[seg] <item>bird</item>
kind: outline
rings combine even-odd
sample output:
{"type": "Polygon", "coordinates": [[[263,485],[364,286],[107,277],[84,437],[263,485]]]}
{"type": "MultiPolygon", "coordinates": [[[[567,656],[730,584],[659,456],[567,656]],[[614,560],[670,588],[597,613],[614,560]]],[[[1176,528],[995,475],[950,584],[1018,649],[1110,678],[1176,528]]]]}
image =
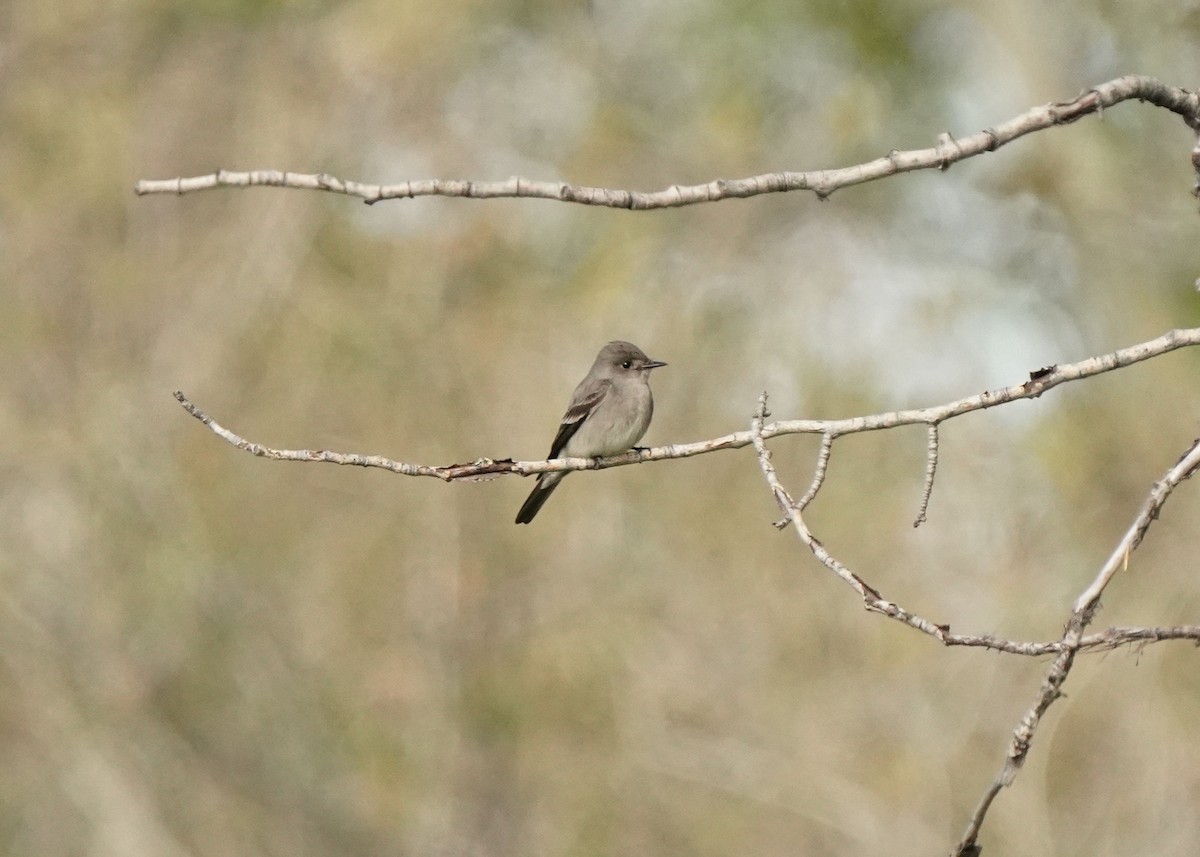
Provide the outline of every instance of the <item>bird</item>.
{"type": "MultiPolygon", "coordinates": [[[[653,398],[648,381],[650,371],[668,364],[649,358],[638,346],[620,340],[607,343],[599,352],[589,372],[576,387],[546,459],[565,458],[594,458],[620,454],[632,448],[647,431],[653,412],[653,398]]],[[[566,470],[540,473],[536,485],[522,506],[515,520],[517,524],[529,524],[566,474],[566,470]]]]}

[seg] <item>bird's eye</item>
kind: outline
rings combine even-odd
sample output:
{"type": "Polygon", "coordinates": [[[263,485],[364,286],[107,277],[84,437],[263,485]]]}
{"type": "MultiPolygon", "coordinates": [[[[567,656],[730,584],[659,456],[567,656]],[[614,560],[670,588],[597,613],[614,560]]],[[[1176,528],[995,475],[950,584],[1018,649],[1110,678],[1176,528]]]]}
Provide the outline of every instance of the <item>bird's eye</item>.
{"type": "Polygon", "coordinates": [[[621,365],[623,369],[629,370],[632,365],[632,361],[626,359],[621,365]]]}

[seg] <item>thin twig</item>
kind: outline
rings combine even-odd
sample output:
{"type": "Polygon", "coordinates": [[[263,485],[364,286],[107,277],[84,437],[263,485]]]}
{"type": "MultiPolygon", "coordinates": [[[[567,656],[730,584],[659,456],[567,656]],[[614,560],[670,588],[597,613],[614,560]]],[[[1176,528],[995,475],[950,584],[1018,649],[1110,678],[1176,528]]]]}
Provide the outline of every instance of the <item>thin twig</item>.
{"type": "MultiPolygon", "coordinates": [[[[816,462],[813,479],[805,493],[795,505],[802,511],[810,504],[823,485],[827,470],[835,437],[833,433],[828,432],[823,435],[816,462]]],[[[787,527],[792,521],[789,517],[785,516],[772,524],[775,528],[781,530],[787,527]]]]}
{"type": "Polygon", "coordinates": [[[797,190],[810,190],[823,200],[836,190],[906,172],[929,169],[944,170],[958,161],[993,151],[1025,135],[1070,122],[1133,98],[1176,112],[1194,129],[1200,112],[1198,95],[1146,76],[1123,76],[1087,90],[1074,99],[1035,107],[999,125],[957,139],[943,132],[934,148],[893,152],[866,163],[835,169],[799,172],[782,171],[737,179],[718,179],[692,186],[675,185],[653,192],[583,186],[562,182],[513,177],[503,181],[413,180],[390,185],[363,183],[326,174],[308,174],[270,170],[239,172],[222,170],[203,176],[137,181],[136,194],[181,194],[220,187],[267,186],[324,191],[360,197],[370,204],[384,200],[434,196],[480,199],[505,198],[536,198],[629,210],[659,209],[797,190]]]}
{"type": "Polygon", "coordinates": [[[1168,472],[1164,478],[1152,487],[1149,497],[1136,518],[1090,585],[1078,598],[1074,606],[1074,612],[1079,613],[1098,602],[1103,591],[1118,570],[1127,567],[1130,555],[1140,544],[1152,522],[1157,518],[1162,507],[1176,486],[1182,481],[1191,477],[1200,467],[1200,438],[1192,446],[1168,472]]]}
{"type": "Polygon", "coordinates": [[[813,479],[808,488],[797,504],[800,509],[804,510],[813,500],[823,484],[831,455],[832,447],[835,437],[834,433],[826,432],[823,436],[815,467],[813,479]]]}
{"type": "Polygon", "coordinates": [[[926,468],[922,496],[917,516],[913,524],[914,528],[918,527],[927,520],[926,515],[931,496],[938,463],[939,444],[938,425],[934,423],[928,427],[927,445],[926,468]]]}

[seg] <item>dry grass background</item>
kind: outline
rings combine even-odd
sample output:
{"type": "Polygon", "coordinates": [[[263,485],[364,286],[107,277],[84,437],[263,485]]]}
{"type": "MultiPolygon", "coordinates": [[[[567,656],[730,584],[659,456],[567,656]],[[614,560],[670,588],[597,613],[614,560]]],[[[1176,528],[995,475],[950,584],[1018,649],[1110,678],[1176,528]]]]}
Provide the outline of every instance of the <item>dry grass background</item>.
{"type": "MultiPolygon", "coordinates": [[[[836,417],[939,402],[1020,380],[1026,372],[1197,324],[1196,201],[1189,195],[1188,136],[1175,117],[1133,103],[954,168],[843,191],[823,205],[806,194],[639,214],[529,201],[414,200],[367,207],[341,196],[268,190],[135,199],[134,179],[264,167],[388,182],[420,177],[539,177],[644,189],[770,170],[842,165],[981,127],[1127,72],[1192,85],[1200,11],[1186,2],[1098,12],[1088,4],[520,2],[17,2],[0,6],[0,355],[0,852],[17,855],[461,854],[522,855],[932,854],[947,851],[1000,762],[1010,730],[1038,686],[1041,662],[950,650],[872,615],[771,522],[778,516],[749,450],[574,476],[529,529],[511,525],[528,482],[446,485],[350,469],[260,462],[223,445],[182,412],[169,393],[178,387],[234,430],[266,444],[372,452],[428,463],[542,454],[573,385],[604,340],[626,337],[672,365],[655,376],[658,412],[647,443],[695,440],[746,427],[763,387],[777,417],[836,417]]],[[[925,436],[917,430],[840,441],[810,523],[826,545],[890,597],[954,628],[1049,640],[1155,480],[1197,434],[1196,354],[1183,353],[944,426],[942,464],[928,524],[914,532],[925,436]]],[[[997,803],[983,837],[987,854],[1193,855],[1200,840],[1200,673],[1192,646],[1087,656],[1040,732],[1028,767],[997,803]]],[[[1199,613],[1196,485],[1184,485],[1108,597],[1099,625],[1193,623],[1199,613]]],[[[790,437],[771,444],[790,487],[807,485],[816,441],[790,437]]]]}

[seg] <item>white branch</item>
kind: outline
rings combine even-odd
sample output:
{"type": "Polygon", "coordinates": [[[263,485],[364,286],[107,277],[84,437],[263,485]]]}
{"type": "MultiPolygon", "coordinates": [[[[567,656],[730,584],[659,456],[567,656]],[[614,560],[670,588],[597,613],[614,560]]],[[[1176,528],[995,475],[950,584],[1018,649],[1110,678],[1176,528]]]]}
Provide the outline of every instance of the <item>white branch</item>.
{"type": "MultiPolygon", "coordinates": [[[[781,421],[762,426],[762,438],[801,433],[823,434],[823,457],[828,463],[828,447],[837,436],[917,424],[932,426],[962,415],[1023,399],[1033,399],[1056,386],[1118,369],[1182,348],[1200,344],[1200,328],[1174,330],[1150,341],[1073,363],[1036,370],[1026,382],[931,407],[835,420],[803,420],[781,421]]],[[[567,458],[544,461],[481,458],[467,464],[427,465],[403,462],[376,455],[305,449],[276,449],[247,440],[222,426],[186,398],[181,391],[173,393],[185,409],[222,439],[256,456],[274,460],[312,462],[317,461],[345,465],[382,468],[403,475],[433,477],[447,481],[489,479],[502,474],[532,475],[545,472],[599,469],[660,460],[682,458],[751,445],[756,437],[752,431],[743,431],[708,440],[643,449],[598,459],[567,458]]],[[[818,489],[825,470],[820,460],[813,485],[818,489]]]]}
{"type": "Polygon", "coordinates": [[[480,199],[505,198],[535,198],[630,210],[658,209],[797,190],[810,190],[823,200],[836,190],[906,172],[929,169],[944,170],[956,162],[991,151],[1028,134],[1073,121],[1130,99],[1145,101],[1179,114],[1191,128],[1200,127],[1200,96],[1146,76],[1128,75],[1093,87],[1071,100],[1036,107],[996,126],[956,139],[943,132],[934,148],[893,152],[869,162],[837,169],[775,172],[740,179],[718,179],[692,186],[675,185],[653,192],[583,186],[563,182],[514,177],[501,181],[425,179],[385,185],[343,179],[330,175],[266,170],[239,172],[222,170],[202,176],[137,181],[136,194],[181,194],[220,187],[266,186],[325,191],[363,198],[369,205],[382,200],[434,196],[480,199]]]}

